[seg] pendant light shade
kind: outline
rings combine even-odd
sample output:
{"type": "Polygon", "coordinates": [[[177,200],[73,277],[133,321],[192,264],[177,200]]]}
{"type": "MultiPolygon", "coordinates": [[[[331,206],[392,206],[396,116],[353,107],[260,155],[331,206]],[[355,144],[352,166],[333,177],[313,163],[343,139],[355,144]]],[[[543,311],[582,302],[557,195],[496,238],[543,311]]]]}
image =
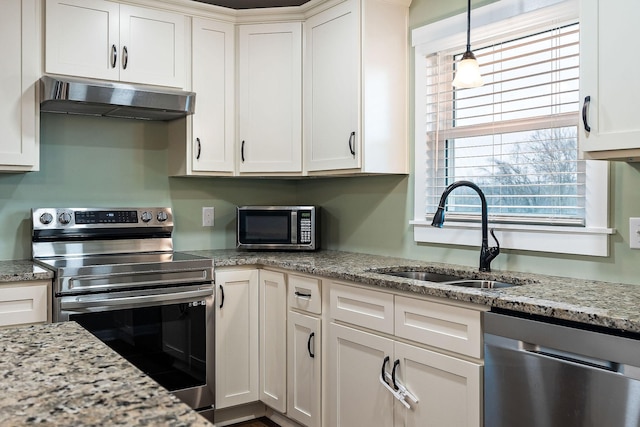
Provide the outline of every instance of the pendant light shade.
{"type": "Polygon", "coordinates": [[[471,0],[468,0],[467,17],[467,42],[466,51],[460,61],[456,66],[456,70],[455,77],[452,83],[455,88],[471,88],[483,86],[484,82],[480,73],[479,65],[475,57],[470,48],[470,27],[471,5],[471,0]]]}

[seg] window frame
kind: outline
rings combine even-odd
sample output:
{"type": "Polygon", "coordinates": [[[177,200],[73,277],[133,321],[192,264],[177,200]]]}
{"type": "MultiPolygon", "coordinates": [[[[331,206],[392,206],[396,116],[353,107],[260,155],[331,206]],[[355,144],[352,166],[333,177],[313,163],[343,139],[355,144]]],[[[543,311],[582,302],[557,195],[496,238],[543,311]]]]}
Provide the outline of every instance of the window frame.
{"type": "MultiPolygon", "coordinates": [[[[431,153],[427,152],[424,137],[426,130],[424,120],[418,119],[426,116],[426,103],[420,102],[426,98],[426,55],[459,46],[464,50],[466,43],[466,12],[440,21],[417,28],[412,31],[412,45],[415,50],[415,85],[414,188],[414,218],[410,223],[414,229],[414,240],[418,242],[470,246],[478,246],[480,242],[480,222],[459,222],[447,220],[442,229],[431,227],[431,221],[425,217],[427,166],[431,153]]],[[[586,218],[584,227],[514,224],[489,224],[490,228],[494,228],[502,248],[518,250],[607,257],[609,254],[609,236],[615,232],[609,226],[609,161],[586,160],[586,218]]],[[[472,45],[480,45],[496,38],[516,37],[536,31],[552,22],[559,25],[580,19],[578,0],[501,0],[473,10],[471,37],[472,45]]]]}

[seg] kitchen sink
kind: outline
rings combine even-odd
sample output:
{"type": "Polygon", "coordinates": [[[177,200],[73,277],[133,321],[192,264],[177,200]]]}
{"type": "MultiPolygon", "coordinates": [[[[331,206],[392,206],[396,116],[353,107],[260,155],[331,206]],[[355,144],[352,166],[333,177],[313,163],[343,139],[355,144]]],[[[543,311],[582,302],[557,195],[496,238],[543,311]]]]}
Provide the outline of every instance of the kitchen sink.
{"type": "Polygon", "coordinates": [[[415,271],[404,270],[400,271],[379,272],[382,274],[398,277],[407,278],[415,280],[440,283],[453,286],[483,289],[497,289],[511,287],[516,285],[498,281],[478,279],[466,279],[460,276],[424,271],[415,271]]]}
{"type": "Polygon", "coordinates": [[[455,286],[484,289],[495,289],[506,288],[511,287],[516,285],[513,284],[496,281],[489,280],[471,279],[462,280],[449,282],[443,282],[446,284],[455,286]]]}
{"type": "Polygon", "coordinates": [[[462,277],[458,276],[451,275],[432,272],[422,271],[394,271],[390,272],[381,273],[383,274],[406,278],[423,281],[436,282],[448,282],[462,280],[462,277]]]}

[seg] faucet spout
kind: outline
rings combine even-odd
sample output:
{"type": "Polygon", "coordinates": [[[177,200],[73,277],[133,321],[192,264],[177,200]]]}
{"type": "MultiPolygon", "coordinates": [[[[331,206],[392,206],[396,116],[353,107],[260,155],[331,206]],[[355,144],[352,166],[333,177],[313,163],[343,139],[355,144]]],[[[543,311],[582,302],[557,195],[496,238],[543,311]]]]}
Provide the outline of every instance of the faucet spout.
{"type": "Polygon", "coordinates": [[[442,194],[438,207],[432,221],[432,226],[442,228],[444,221],[446,200],[450,193],[455,189],[462,186],[468,187],[477,192],[481,200],[481,218],[482,238],[479,267],[480,271],[486,272],[490,271],[490,262],[499,254],[500,250],[499,243],[495,235],[493,230],[491,230],[492,237],[495,241],[497,246],[493,247],[489,247],[488,242],[488,210],[486,198],[483,192],[477,185],[470,181],[455,181],[447,187],[442,194]]]}

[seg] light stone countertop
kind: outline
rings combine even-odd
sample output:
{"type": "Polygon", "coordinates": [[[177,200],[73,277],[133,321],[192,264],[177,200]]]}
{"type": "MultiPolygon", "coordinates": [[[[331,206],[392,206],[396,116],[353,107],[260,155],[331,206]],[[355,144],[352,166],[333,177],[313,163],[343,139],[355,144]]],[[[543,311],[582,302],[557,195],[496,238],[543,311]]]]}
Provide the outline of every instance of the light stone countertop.
{"type": "Polygon", "coordinates": [[[481,273],[475,268],[450,264],[432,263],[407,259],[338,251],[296,252],[267,252],[224,250],[207,250],[203,251],[191,251],[192,254],[213,258],[216,267],[252,265],[283,268],[293,271],[365,284],[376,287],[479,304],[531,314],[616,329],[629,332],[640,333],[640,285],[623,284],[526,273],[499,271],[481,273]],[[474,289],[408,279],[380,274],[381,271],[399,270],[405,268],[457,275],[466,278],[487,279],[523,285],[500,289],[474,289]]]}
{"type": "Polygon", "coordinates": [[[0,330],[0,426],[7,427],[31,425],[54,426],[199,426],[205,427],[211,424],[76,323],[60,323],[0,330]]]}
{"type": "Polygon", "coordinates": [[[11,260],[9,261],[0,261],[0,282],[30,281],[37,280],[51,280],[54,275],[52,271],[43,268],[35,264],[30,260],[11,260]]]}

